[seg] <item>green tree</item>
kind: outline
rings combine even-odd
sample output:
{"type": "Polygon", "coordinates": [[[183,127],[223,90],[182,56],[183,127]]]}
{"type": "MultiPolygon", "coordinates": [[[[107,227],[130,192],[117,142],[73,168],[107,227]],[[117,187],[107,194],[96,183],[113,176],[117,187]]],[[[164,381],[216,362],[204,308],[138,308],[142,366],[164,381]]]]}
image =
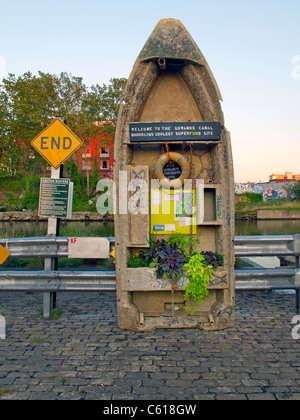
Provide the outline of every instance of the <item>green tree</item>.
{"type": "MultiPolygon", "coordinates": [[[[95,122],[95,121],[100,122],[101,132],[114,135],[120,103],[125,100],[124,92],[127,81],[125,78],[111,78],[109,84],[101,86],[99,84],[93,85],[90,90],[86,95],[83,102],[83,106],[90,121],[95,122]]],[[[97,129],[93,124],[93,130],[89,130],[88,135],[97,135],[97,131],[99,131],[99,124],[97,129]]]]}
{"type": "Polygon", "coordinates": [[[98,85],[92,86],[90,92],[88,92],[85,98],[84,105],[88,113],[93,121],[110,121],[115,123],[117,119],[119,106],[122,101],[124,101],[124,90],[128,79],[123,78],[119,79],[115,78],[111,78],[108,86],[104,84],[103,86],[98,85]]]}
{"type": "Polygon", "coordinates": [[[36,76],[28,72],[21,76],[17,77],[11,73],[0,85],[0,175],[14,174],[20,171],[33,175],[41,171],[41,167],[47,165],[37,152],[30,145],[31,140],[37,135],[57,116],[63,116],[72,130],[83,139],[90,137],[105,129],[113,133],[119,105],[123,98],[123,92],[127,79],[111,79],[109,85],[93,86],[89,89],[83,84],[83,79],[64,72],[57,76],[40,72],[36,76]],[[97,122],[109,121],[106,125],[94,123],[97,122]]]}
{"type": "Polygon", "coordinates": [[[295,198],[298,200],[300,200],[300,181],[298,181],[296,182],[290,186],[289,185],[288,190],[295,194],[295,198]]]}

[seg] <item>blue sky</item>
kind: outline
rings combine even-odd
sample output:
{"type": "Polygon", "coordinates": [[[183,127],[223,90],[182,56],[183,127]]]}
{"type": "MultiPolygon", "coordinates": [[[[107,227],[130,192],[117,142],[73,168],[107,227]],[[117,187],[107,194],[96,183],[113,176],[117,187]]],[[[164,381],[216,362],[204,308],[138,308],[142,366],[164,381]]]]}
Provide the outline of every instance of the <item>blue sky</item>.
{"type": "Polygon", "coordinates": [[[300,0],[208,0],[153,0],[149,1],[139,0],[60,0],[43,1],[27,0],[0,0],[0,78],[10,72],[20,76],[28,70],[35,74],[39,71],[55,74],[66,71],[76,76],[82,76],[86,85],[109,83],[111,77],[128,77],[136,58],[158,21],[163,18],[176,18],[182,21],[198,45],[210,66],[222,93],[226,127],[231,132],[236,182],[267,180],[271,173],[282,173],[289,171],[300,174],[300,135],[299,131],[300,109],[300,0]]]}

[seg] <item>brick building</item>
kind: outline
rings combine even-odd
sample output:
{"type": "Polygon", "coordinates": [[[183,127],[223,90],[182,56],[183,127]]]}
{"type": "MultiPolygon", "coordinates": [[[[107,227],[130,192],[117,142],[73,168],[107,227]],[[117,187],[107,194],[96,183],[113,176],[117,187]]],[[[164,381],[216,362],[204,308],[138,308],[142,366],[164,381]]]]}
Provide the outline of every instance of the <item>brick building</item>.
{"type": "Polygon", "coordinates": [[[300,175],[293,175],[293,172],[286,172],[284,175],[280,174],[274,174],[270,175],[269,180],[271,182],[281,183],[284,182],[295,182],[300,180],[300,175]]]}
{"type": "Polygon", "coordinates": [[[84,139],[84,144],[78,151],[76,155],[76,161],[79,171],[90,174],[94,173],[96,166],[100,177],[112,179],[113,175],[114,157],[114,139],[112,134],[108,134],[104,132],[96,136],[96,137],[84,139]]]}

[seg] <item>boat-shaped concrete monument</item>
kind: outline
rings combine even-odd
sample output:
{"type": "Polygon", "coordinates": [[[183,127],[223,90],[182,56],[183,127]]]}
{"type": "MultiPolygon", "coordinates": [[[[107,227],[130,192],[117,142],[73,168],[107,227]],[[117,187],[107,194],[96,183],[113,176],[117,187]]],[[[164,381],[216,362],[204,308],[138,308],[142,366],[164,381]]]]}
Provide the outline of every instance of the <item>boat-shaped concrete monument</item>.
{"type": "Polygon", "coordinates": [[[221,95],[213,75],[202,53],[182,23],[175,19],[163,19],[158,23],[135,62],[126,87],[124,103],[120,107],[115,140],[115,159],[114,178],[116,187],[115,222],[118,322],[120,328],[136,331],[150,331],[156,328],[198,328],[209,331],[225,329],[234,325],[235,291],[234,266],[234,178],[230,136],[225,127],[224,116],[220,105],[221,95]],[[199,254],[219,259],[219,265],[210,265],[212,271],[207,287],[208,292],[201,304],[186,296],[187,285],[191,283],[186,264],[175,272],[171,264],[179,263],[174,256],[170,241],[174,244],[176,238],[190,244],[185,250],[186,262],[193,255],[199,254]],[[161,252],[155,261],[147,265],[158,246],[165,246],[164,250],[168,255],[160,266],[161,252]]]}

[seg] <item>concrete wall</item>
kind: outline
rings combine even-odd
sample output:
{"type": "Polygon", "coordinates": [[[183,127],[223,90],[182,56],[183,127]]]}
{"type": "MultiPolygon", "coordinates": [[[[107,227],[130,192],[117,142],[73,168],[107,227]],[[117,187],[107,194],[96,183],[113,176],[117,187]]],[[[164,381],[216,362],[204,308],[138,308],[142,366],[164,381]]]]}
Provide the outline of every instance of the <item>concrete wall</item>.
{"type": "Polygon", "coordinates": [[[289,187],[293,184],[289,182],[285,183],[280,183],[270,182],[268,183],[262,183],[258,184],[252,183],[235,183],[235,194],[240,194],[251,193],[262,194],[264,201],[272,200],[281,198],[288,199],[294,199],[294,194],[286,188],[289,187]]]}
{"type": "Polygon", "coordinates": [[[256,214],[258,220],[299,220],[300,218],[300,211],[296,211],[278,210],[257,210],[256,214]]]}

